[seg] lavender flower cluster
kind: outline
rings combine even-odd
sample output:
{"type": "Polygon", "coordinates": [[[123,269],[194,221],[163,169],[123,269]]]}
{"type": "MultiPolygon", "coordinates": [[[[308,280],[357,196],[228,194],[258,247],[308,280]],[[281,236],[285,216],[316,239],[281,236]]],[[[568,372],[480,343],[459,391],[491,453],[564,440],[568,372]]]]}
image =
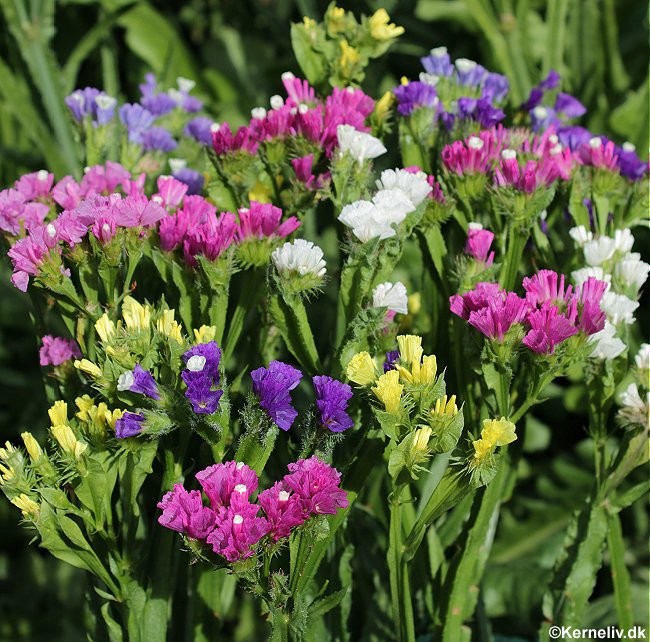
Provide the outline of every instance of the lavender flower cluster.
{"type": "Polygon", "coordinates": [[[346,492],[340,488],[340,472],[313,456],[288,465],[289,473],[271,487],[259,493],[256,503],[250,499],[260,483],[256,472],[243,463],[232,461],[213,465],[197,473],[196,477],[210,503],[204,506],[201,492],[197,490],[187,491],[182,484],[176,484],[172,490],[165,494],[158,506],[163,511],[158,520],[162,525],[211,546],[213,551],[232,563],[251,557],[266,544],[271,544],[289,536],[294,529],[300,526],[313,516],[335,514],[337,510],[348,506],[346,492]]]}

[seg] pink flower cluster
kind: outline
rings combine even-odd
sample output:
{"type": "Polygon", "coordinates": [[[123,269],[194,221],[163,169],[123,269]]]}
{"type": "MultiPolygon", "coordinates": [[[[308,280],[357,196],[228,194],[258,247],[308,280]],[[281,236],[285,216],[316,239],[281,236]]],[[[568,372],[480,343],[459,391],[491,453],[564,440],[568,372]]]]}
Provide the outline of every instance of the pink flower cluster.
{"type": "Polygon", "coordinates": [[[540,188],[551,185],[558,179],[569,180],[573,168],[581,162],[580,155],[562,146],[552,127],[540,135],[522,135],[522,130],[510,130],[499,125],[489,130],[485,130],[463,141],[456,141],[443,147],[442,158],[445,167],[452,173],[462,177],[473,174],[485,174],[491,177],[495,188],[510,187],[525,193],[531,193],[540,188]]]}
{"type": "Polygon", "coordinates": [[[39,351],[39,359],[41,367],[50,365],[57,366],[73,358],[81,358],[82,354],[77,344],[74,340],[61,337],[55,337],[51,335],[44,335],[42,338],[42,345],[39,351]]]}
{"type": "Polygon", "coordinates": [[[487,267],[493,264],[495,253],[490,248],[494,239],[494,233],[479,226],[469,226],[466,244],[464,249],[465,253],[471,256],[477,261],[487,267]]]}
{"type": "Polygon", "coordinates": [[[600,308],[600,302],[608,286],[605,282],[591,277],[575,291],[571,285],[565,287],[565,277],[550,270],[542,270],[533,276],[524,278],[522,284],[526,294],[524,299],[515,293],[504,291],[495,283],[478,283],[475,289],[465,294],[450,296],[450,311],[467,321],[483,334],[491,339],[502,342],[507,331],[515,324],[521,324],[526,331],[522,344],[538,354],[553,354],[557,345],[576,334],[591,335],[603,329],[605,322],[605,315],[600,308]]]}
{"type": "Polygon", "coordinates": [[[229,212],[224,212],[217,216],[215,207],[201,196],[186,196],[183,202],[182,208],[159,222],[160,246],[165,251],[171,251],[182,247],[185,260],[189,265],[196,266],[196,255],[202,255],[211,260],[217,259],[233,242],[240,243],[253,239],[281,239],[294,232],[300,225],[298,219],[293,216],[281,223],[282,210],[270,204],[263,204],[252,200],[249,208],[241,208],[238,212],[238,217],[229,212]]]}
{"type": "Polygon", "coordinates": [[[161,525],[211,545],[215,553],[224,557],[230,563],[253,556],[255,546],[265,537],[272,543],[290,535],[291,531],[315,515],[335,514],[338,509],[348,506],[346,492],[340,488],[340,473],[314,456],[288,465],[290,473],[257,496],[257,502],[251,502],[251,496],[258,487],[258,475],[245,464],[232,461],[213,465],[197,473],[196,477],[209,501],[209,505],[204,505],[201,492],[197,490],[188,491],[179,483],[172,490],[165,494],[158,506],[163,511],[158,520],[161,525]]]}
{"type": "MultiPolygon", "coordinates": [[[[314,90],[307,81],[297,78],[290,73],[284,73],[282,79],[287,95],[286,100],[276,95],[272,100],[271,110],[258,109],[247,126],[241,126],[234,134],[227,122],[212,128],[212,147],[219,156],[240,150],[253,155],[260,144],[266,141],[294,138],[304,138],[323,150],[328,159],[337,145],[337,126],[347,124],[362,132],[370,131],[364,122],[374,108],[374,101],[359,89],[334,87],[332,94],[323,101],[317,98],[314,90]]],[[[318,187],[319,179],[312,174],[313,154],[293,160],[296,176],[310,188],[318,187]]]]}

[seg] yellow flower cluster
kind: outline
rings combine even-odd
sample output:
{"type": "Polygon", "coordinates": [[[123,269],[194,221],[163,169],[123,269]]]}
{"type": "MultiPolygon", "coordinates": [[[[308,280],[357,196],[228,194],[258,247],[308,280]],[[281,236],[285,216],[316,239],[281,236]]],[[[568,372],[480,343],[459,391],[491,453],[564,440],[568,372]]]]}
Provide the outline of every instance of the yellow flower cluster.
{"type": "Polygon", "coordinates": [[[63,401],[56,401],[48,411],[50,417],[51,425],[50,431],[55,440],[58,444],[63,452],[79,460],[87,448],[87,444],[76,437],[72,429],[68,424],[67,411],[67,404],[63,401]]]}
{"type": "Polygon", "coordinates": [[[481,438],[472,442],[474,452],[472,464],[474,468],[482,463],[493,453],[497,446],[503,446],[513,442],[517,439],[515,432],[515,425],[503,417],[500,419],[487,419],[483,421],[483,427],[481,433],[481,438]]]}
{"type": "Polygon", "coordinates": [[[373,38],[380,41],[385,41],[393,39],[403,34],[404,32],[404,28],[400,26],[396,26],[394,23],[390,23],[390,17],[385,8],[379,8],[369,19],[370,33],[373,38]]]}
{"type": "Polygon", "coordinates": [[[216,334],[217,329],[216,326],[212,326],[202,325],[198,330],[194,328],[194,332],[195,340],[196,344],[208,343],[209,342],[214,341],[216,334]]]}
{"type": "Polygon", "coordinates": [[[446,416],[453,417],[458,413],[458,408],[456,404],[456,395],[452,395],[449,399],[445,395],[437,400],[436,401],[435,405],[431,410],[431,415],[438,417],[442,417],[446,416]]]}
{"type": "Polygon", "coordinates": [[[437,372],[437,361],[435,355],[423,356],[423,350],[421,346],[422,337],[414,335],[402,335],[397,337],[401,360],[410,365],[410,370],[401,365],[396,365],[397,372],[405,383],[418,385],[434,383],[437,372]]]}
{"type": "Polygon", "coordinates": [[[399,373],[395,370],[390,370],[378,378],[376,384],[371,390],[375,395],[384,405],[385,411],[391,414],[399,414],[401,397],[404,387],[399,381],[399,373]]]}
{"type": "Polygon", "coordinates": [[[93,432],[104,433],[106,426],[114,429],[116,421],[125,413],[120,409],[109,410],[107,405],[103,401],[96,405],[93,399],[88,395],[84,395],[75,399],[75,403],[78,409],[76,417],[90,425],[93,432]]]}
{"type": "Polygon", "coordinates": [[[365,386],[375,382],[377,375],[373,359],[368,352],[364,351],[355,355],[350,361],[347,366],[346,371],[347,378],[351,381],[359,385],[365,386]]]}

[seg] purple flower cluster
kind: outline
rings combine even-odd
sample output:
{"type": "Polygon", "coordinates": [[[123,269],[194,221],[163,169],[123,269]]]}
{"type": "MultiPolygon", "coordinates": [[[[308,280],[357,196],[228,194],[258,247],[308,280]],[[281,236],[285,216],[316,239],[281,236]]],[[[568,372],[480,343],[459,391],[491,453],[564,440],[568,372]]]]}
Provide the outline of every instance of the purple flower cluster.
{"type": "Polygon", "coordinates": [[[335,433],[342,432],[352,427],[355,424],[346,411],[348,403],[351,398],[353,393],[351,387],[347,384],[339,381],[328,376],[313,376],[313,383],[316,393],[316,406],[319,412],[320,422],[322,426],[335,433]]]}
{"type": "Polygon", "coordinates": [[[87,87],[84,89],[78,89],[65,98],[65,102],[76,121],[81,122],[88,116],[91,122],[94,127],[105,125],[113,119],[117,103],[116,99],[95,88],[87,87]]]}
{"type": "Polygon", "coordinates": [[[165,494],[158,506],[163,511],[158,520],[161,525],[211,545],[214,552],[232,563],[255,555],[255,547],[265,538],[272,542],[288,537],[293,529],[301,525],[314,515],[335,514],[339,508],[345,508],[348,504],[346,492],[340,488],[340,473],[314,456],[309,459],[296,461],[288,466],[290,473],[271,487],[258,494],[258,502],[251,501],[251,496],[258,487],[258,475],[244,463],[232,461],[213,465],[198,473],[196,477],[209,501],[209,506],[204,505],[200,490],[187,491],[181,484],[176,484],[172,490],[165,494]]]}
{"type": "Polygon", "coordinates": [[[41,366],[57,366],[73,358],[81,358],[82,354],[77,344],[74,340],[61,337],[55,337],[51,335],[44,335],[42,338],[42,345],[39,351],[39,361],[41,366]]]}
{"type": "Polygon", "coordinates": [[[465,294],[450,296],[450,311],[467,321],[483,334],[491,339],[502,342],[507,331],[515,324],[521,324],[526,333],[521,343],[538,354],[553,354],[557,345],[576,334],[591,335],[603,329],[605,322],[605,315],[600,308],[600,302],[607,288],[607,283],[591,277],[575,292],[570,285],[565,287],[565,277],[550,270],[542,270],[533,276],[524,278],[522,284],[526,294],[525,298],[519,297],[516,293],[504,291],[495,283],[478,283],[475,289],[465,294]]]}
{"type": "Polygon", "coordinates": [[[135,413],[127,411],[116,421],[115,428],[115,434],[116,438],[121,439],[136,436],[141,433],[145,419],[143,415],[139,413],[135,413]]]}
{"type": "Polygon", "coordinates": [[[197,345],[184,353],[183,358],[185,369],[180,375],[187,386],[185,397],[190,401],[193,411],[198,414],[212,414],[217,410],[223,391],[217,388],[220,382],[219,366],[221,357],[221,350],[214,341],[197,345]]]}
{"type": "Polygon", "coordinates": [[[286,432],[290,429],[298,413],[293,406],[290,395],[290,391],[297,387],[302,377],[302,373],[291,365],[278,361],[272,361],[267,368],[261,367],[251,372],[254,393],[258,397],[260,406],[277,426],[286,432]]]}

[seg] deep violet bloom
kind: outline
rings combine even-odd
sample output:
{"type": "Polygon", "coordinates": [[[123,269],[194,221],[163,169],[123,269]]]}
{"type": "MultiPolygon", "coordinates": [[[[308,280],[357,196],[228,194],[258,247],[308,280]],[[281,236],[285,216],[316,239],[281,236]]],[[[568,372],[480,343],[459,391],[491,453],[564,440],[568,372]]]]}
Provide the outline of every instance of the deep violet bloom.
{"type": "Polygon", "coordinates": [[[341,475],[336,469],[321,461],[315,455],[307,459],[299,460],[288,465],[289,473],[283,478],[283,482],[286,486],[297,494],[300,499],[303,515],[307,516],[321,514],[335,514],[338,508],[346,508],[348,504],[346,492],[340,488],[340,479],[341,475]]]}
{"type": "Polygon", "coordinates": [[[339,381],[328,376],[313,376],[313,382],[316,393],[316,405],[319,412],[321,425],[333,432],[342,432],[348,429],[354,425],[353,421],[346,412],[347,405],[353,393],[351,387],[347,384],[339,381]]]}
{"type": "Polygon", "coordinates": [[[144,416],[140,414],[127,411],[116,421],[115,428],[115,436],[120,439],[136,436],[141,432],[143,427],[142,425],[145,420],[144,416]]]}
{"type": "Polygon", "coordinates": [[[422,107],[435,108],[439,101],[435,87],[433,85],[419,81],[414,81],[397,86],[393,91],[398,103],[398,112],[404,116],[408,116],[416,109],[422,107]]]}
{"type": "Polygon", "coordinates": [[[159,400],[160,396],[158,390],[157,385],[153,376],[149,371],[142,368],[140,364],[136,364],[133,370],[125,372],[119,376],[117,384],[118,391],[128,391],[144,395],[155,400],[159,400]]]}
{"type": "Polygon", "coordinates": [[[259,397],[260,407],[264,409],[275,424],[284,431],[289,430],[298,413],[292,405],[290,393],[299,383],[302,377],[301,371],[281,361],[272,361],[267,368],[261,367],[251,372],[251,377],[253,381],[253,391],[259,397]]]}
{"type": "Polygon", "coordinates": [[[187,185],[187,195],[200,195],[203,191],[204,184],[205,180],[203,175],[199,172],[190,168],[185,167],[174,171],[173,173],[173,177],[187,185]]]}
{"type": "Polygon", "coordinates": [[[384,372],[388,372],[389,370],[393,369],[395,363],[399,361],[400,357],[399,350],[386,351],[386,359],[383,366],[384,372]]]}
{"type": "Polygon", "coordinates": [[[61,337],[55,337],[51,335],[46,335],[42,337],[42,346],[39,351],[40,366],[46,366],[50,365],[57,366],[73,358],[81,358],[81,353],[77,344],[74,340],[61,337]]]}
{"type": "Polygon", "coordinates": [[[193,411],[198,414],[213,414],[218,407],[223,391],[216,388],[220,381],[219,365],[221,356],[221,351],[215,341],[207,343],[198,345],[185,352],[182,358],[187,368],[180,374],[187,387],[185,395],[192,405],[193,411]]]}
{"type": "Polygon", "coordinates": [[[157,522],[170,529],[181,532],[194,539],[205,539],[214,529],[217,523],[217,515],[214,510],[203,505],[200,491],[196,490],[188,491],[180,484],[176,484],[172,490],[166,493],[157,505],[163,511],[157,522]]]}

